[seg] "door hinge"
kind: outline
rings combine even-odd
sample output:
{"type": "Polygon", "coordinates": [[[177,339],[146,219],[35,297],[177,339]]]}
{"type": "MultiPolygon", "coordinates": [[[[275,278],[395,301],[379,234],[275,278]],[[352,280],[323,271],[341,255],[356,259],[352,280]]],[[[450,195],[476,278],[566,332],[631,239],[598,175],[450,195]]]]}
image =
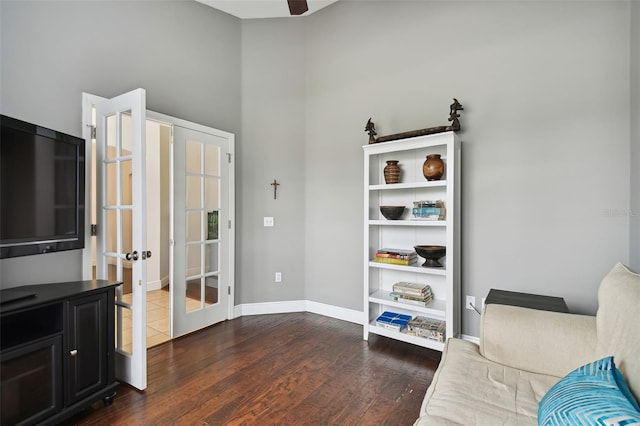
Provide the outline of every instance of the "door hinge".
{"type": "Polygon", "coordinates": [[[86,126],[90,128],[91,135],[91,139],[94,139],[94,141],[97,137],[97,127],[93,125],[89,124],[86,126]]]}
{"type": "Polygon", "coordinates": [[[97,236],[97,224],[91,224],[91,232],[90,230],[91,236],[97,236]]]}
{"type": "Polygon", "coordinates": [[[227,153],[228,161],[228,163],[231,163],[231,159],[232,155],[231,153],[227,153]]]}
{"type": "Polygon", "coordinates": [[[231,295],[231,288],[232,287],[228,286],[228,295],[231,295]]]}
{"type": "Polygon", "coordinates": [[[232,222],[230,219],[228,222],[228,229],[231,229],[232,227],[232,222]]]}

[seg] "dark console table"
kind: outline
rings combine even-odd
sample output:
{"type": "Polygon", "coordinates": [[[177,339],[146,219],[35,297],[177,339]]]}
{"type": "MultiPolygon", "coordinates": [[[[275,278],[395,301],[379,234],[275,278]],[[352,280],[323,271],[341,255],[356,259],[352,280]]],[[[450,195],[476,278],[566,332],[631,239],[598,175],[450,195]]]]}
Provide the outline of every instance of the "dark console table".
{"type": "Polygon", "coordinates": [[[118,383],[115,379],[115,327],[114,308],[115,288],[122,283],[93,280],[24,286],[0,291],[0,388],[1,398],[0,424],[7,425],[56,424],[102,399],[107,406],[113,401],[118,383]]]}
{"type": "Polygon", "coordinates": [[[485,304],[491,304],[489,303],[517,306],[534,309],[568,313],[569,311],[564,298],[524,293],[493,289],[491,289],[485,300],[485,304]]]}

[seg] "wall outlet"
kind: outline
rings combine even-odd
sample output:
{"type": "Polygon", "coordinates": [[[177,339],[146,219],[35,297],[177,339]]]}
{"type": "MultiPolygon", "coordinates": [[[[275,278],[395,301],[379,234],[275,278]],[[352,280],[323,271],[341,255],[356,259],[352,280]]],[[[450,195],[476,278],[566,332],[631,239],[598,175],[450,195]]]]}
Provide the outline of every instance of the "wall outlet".
{"type": "Polygon", "coordinates": [[[273,227],[274,225],[274,218],[272,217],[264,217],[263,219],[264,223],[264,227],[273,227]]]}
{"type": "Polygon", "coordinates": [[[282,273],[280,272],[276,272],[275,275],[275,282],[278,283],[282,282],[282,273]]]}
{"type": "Polygon", "coordinates": [[[475,296],[466,295],[466,299],[465,308],[470,310],[474,310],[473,306],[475,306],[475,296]]]}

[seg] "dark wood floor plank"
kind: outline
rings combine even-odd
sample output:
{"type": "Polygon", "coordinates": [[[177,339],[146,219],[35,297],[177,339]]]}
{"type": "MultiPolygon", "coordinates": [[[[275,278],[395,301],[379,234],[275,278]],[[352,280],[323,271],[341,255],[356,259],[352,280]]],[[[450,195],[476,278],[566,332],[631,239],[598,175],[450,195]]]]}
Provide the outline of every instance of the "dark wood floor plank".
{"type": "Polygon", "coordinates": [[[366,425],[370,424],[411,425],[417,417],[422,400],[439,361],[440,353],[378,336],[372,335],[368,341],[362,340],[362,326],[310,313],[291,313],[244,317],[218,324],[152,348],[148,350],[148,387],[144,393],[122,384],[114,403],[106,408],[99,402],[64,424],[71,425],[245,425],[253,424],[298,425],[366,425]]]}

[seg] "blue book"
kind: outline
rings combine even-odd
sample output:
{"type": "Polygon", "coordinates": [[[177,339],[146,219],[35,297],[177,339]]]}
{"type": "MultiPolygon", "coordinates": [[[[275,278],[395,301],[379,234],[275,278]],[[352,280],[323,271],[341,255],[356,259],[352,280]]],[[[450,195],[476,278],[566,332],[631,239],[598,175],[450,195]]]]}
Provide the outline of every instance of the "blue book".
{"type": "Polygon", "coordinates": [[[400,331],[404,329],[412,318],[410,315],[401,314],[388,311],[384,311],[376,320],[376,324],[383,327],[400,331]]]}

